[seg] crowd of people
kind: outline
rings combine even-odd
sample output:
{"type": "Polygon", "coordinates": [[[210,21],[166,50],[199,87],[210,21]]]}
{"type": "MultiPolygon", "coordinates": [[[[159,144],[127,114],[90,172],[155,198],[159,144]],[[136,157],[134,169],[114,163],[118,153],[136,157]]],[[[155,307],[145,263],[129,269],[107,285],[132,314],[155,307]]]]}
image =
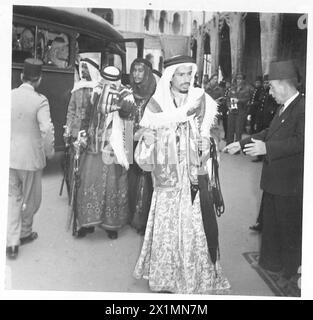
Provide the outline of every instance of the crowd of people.
{"type": "MultiPolygon", "coordinates": [[[[130,70],[130,84],[126,86],[121,83],[121,70],[114,66],[100,66],[91,58],[79,59],[79,80],[75,82],[69,103],[64,137],[69,142],[67,181],[71,208],[68,219],[76,238],[85,238],[99,226],[105,230],[110,239],[117,239],[119,230],[129,223],[144,239],[133,273],[134,277],[148,279],[150,289],[156,292],[206,294],[229,292],[230,283],[223,274],[219,253],[219,236],[210,175],[213,137],[219,146],[220,139],[226,139],[225,152],[236,154],[242,151],[263,161],[262,185],[263,195],[260,213],[262,217],[262,240],[260,266],[281,273],[289,281],[301,264],[301,235],[304,114],[304,101],[294,84],[294,72],[290,65],[272,65],[269,75],[256,79],[255,87],[247,84],[243,74],[236,75],[234,81],[226,80],[220,85],[216,74],[204,78],[203,88],[194,86],[198,66],[190,56],[175,56],[164,61],[164,71],[157,79],[148,59],[138,58],[133,61],[130,70]],[[281,125],[276,110],[283,102],[287,109],[281,125]],[[248,122],[252,138],[243,139],[242,135],[248,122]]],[[[12,91],[12,119],[7,257],[17,259],[19,246],[37,239],[38,234],[32,231],[32,220],[41,203],[41,175],[46,159],[53,156],[53,131],[47,99],[35,91],[41,80],[41,62],[36,59],[26,59],[22,76],[23,85],[12,91]],[[27,107],[21,102],[27,99],[27,107]]]]}
{"type": "MultiPolygon", "coordinates": [[[[205,74],[204,79],[203,86],[206,92],[218,103],[219,107],[220,131],[221,139],[225,140],[227,144],[241,140],[243,133],[252,134],[259,132],[268,127],[278,107],[278,104],[269,92],[269,86],[268,75],[260,76],[256,77],[254,85],[247,83],[244,74],[239,73],[232,79],[224,79],[218,84],[218,74],[213,74],[210,78],[205,74]]],[[[252,161],[262,161],[260,157],[252,161]]]]}

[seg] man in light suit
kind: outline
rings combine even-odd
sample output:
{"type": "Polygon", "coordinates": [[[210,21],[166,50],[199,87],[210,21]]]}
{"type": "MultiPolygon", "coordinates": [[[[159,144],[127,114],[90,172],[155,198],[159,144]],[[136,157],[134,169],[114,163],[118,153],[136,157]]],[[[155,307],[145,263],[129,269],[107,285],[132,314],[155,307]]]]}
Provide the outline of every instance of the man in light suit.
{"type": "Polygon", "coordinates": [[[46,97],[36,92],[35,89],[40,85],[41,79],[41,73],[42,61],[30,58],[25,60],[24,67],[21,77],[23,84],[19,87],[12,90],[11,96],[12,100],[11,111],[11,131],[10,154],[9,185],[8,219],[7,228],[7,258],[12,259],[17,258],[19,245],[25,244],[34,240],[38,237],[37,233],[32,231],[33,217],[38,210],[41,203],[42,189],[41,184],[42,170],[46,165],[46,157],[51,158],[54,154],[54,129],[51,121],[48,101],[46,97]]]}
{"type": "Polygon", "coordinates": [[[261,182],[261,187],[263,194],[261,207],[263,215],[263,228],[259,264],[263,268],[275,272],[279,272],[281,283],[288,285],[295,279],[298,269],[301,264],[303,184],[304,152],[305,105],[304,98],[297,90],[297,73],[292,61],[271,62],[269,75],[270,87],[270,93],[281,107],[277,111],[269,127],[249,138],[228,145],[224,150],[232,154],[241,149],[247,154],[253,156],[264,155],[261,182]]]}

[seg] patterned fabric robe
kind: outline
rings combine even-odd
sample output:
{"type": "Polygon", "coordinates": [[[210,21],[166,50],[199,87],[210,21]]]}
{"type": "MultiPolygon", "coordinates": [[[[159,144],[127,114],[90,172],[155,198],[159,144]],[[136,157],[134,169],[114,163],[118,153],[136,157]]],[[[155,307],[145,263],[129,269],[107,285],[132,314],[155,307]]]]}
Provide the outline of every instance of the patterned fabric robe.
{"type": "MultiPolygon", "coordinates": [[[[118,100],[114,102],[121,107],[122,110],[104,114],[99,111],[99,97],[95,96],[93,108],[88,112],[82,126],[88,133],[88,143],[87,150],[81,155],[80,170],[81,183],[78,192],[77,202],[78,212],[78,222],[80,227],[84,226],[101,225],[108,230],[118,230],[127,223],[129,214],[128,203],[127,168],[119,163],[116,152],[112,144],[112,135],[117,122],[119,131],[118,139],[123,139],[119,142],[124,150],[119,150],[126,155],[126,150],[124,137],[128,135],[127,130],[129,130],[129,118],[133,108],[133,104],[128,102],[126,96],[119,95],[118,100]]],[[[125,88],[123,85],[121,88],[111,90],[122,92],[125,88]]]]}
{"type": "MultiPolygon", "coordinates": [[[[135,158],[138,164],[145,170],[152,172],[154,188],[147,226],[142,249],[134,271],[134,277],[148,279],[151,291],[168,291],[174,293],[202,294],[225,293],[230,287],[228,280],[224,277],[219,263],[212,263],[209,253],[202,218],[199,196],[199,192],[192,202],[190,184],[197,184],[197,177],[199,173],[199,159],[197,142],[199,127],[204,118],[205,104],[203,100],[200,117],[155,129],[156,142],[148,148],[141,138],[136,150],[135,158]]],[[[153,112],[159,112],[157,104],[152,99],[147,107],[153,112]]]]}

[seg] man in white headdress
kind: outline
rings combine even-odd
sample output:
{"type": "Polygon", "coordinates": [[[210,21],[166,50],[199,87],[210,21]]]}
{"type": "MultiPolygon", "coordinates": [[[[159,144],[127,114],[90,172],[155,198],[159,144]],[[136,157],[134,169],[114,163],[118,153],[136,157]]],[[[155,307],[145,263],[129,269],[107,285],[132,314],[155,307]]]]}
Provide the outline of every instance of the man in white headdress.
{"type": "Polygon", "coordinates": [[[91,100],[93,89],[97,87],[101,79],[101,77],[98,64],[93,60],[89,58],[85,58],[80,60],[79,65],[79,74],[80,80],[75,83],[73,88],[71,92],[71,98],[68,106],[67,119],[66,125],[68,128],[68,132],[72,137],[77,138],[78,133],[81,128],[81,123],[84,119],[86,115],[86,109],[91,108],[91,100]]]}
{"type": "Polygon", "coordinates": [[[176,56],[164,62],[165,69],[154,94],[146,107],[141,123],[141,134],[135,155],[136,162],[145,170],[152,172],[154,189],[144,241],[134,272],[134,277],[147,279],[151,290],[161,292],[205,294],[222,292],[230,287],[227,279],[223,277],[217,257],[218,247],[218,232],[212,201],[206,202],[198,195],[206,192],[201,190],[200,181],[206,186],[206,191],[208,195],[208,174],[207,161],[209,156],[210,140],[210,128],[214,125],[217,106],[214,100],[204,93],[204,89],[192,87],[197,67],[192,58],[187,56],[176,56]],[[210,215],[213,228],[207,228],[205,214],[210,215]]]}
{"type": "Polygon", "coordinates": [[[121,84],[121,71],[113,66],[105,66],[100,73],[102,77],[101,81],[93,91],[93,96],[91,100],[92,108],[88,109],[86,116],[82,123],[81,128],[85,130],[88,136],[88,141],[85,153],[81,156],[80,169],[80,184],[77,197],[77,223],[79,227],[77,237],[81,238],[94,231],[94,227],[101,225],[102,229],[105,229],[110,239],[116,239],[118,235],[118,230],[128,223],[129,218],[127,172],[130,161],[129,157],[132,153],[132,144],[133,130],[130,119],[132,112],[136,109],[132,91],[121,84]]]}

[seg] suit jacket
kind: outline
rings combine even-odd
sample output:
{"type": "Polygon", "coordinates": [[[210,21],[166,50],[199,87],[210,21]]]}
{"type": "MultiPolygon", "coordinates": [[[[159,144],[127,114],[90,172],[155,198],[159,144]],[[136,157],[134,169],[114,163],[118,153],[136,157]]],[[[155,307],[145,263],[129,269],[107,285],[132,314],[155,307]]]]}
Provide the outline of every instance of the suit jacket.
{"type": "Polygon", "coordinates": [[[10,168],[24,170],[36,171],[45,167],[46,163],[46,157],[51,158],[54,153],[54,129],[51,120],[48,99],[43,95],[37,93],[31,85],[24,83],[19,87],[12,90],[11,97],[11,132],[10,155],[10,168]]]}
{"type": "MultiPolygon", "coordinates": [[[[264,159],[260,184],[262,189],[267,192],[276,195],[290,196],[295,195],[302,195],[303,189],[304,146],[305,114],[305,107],[304,98],[299,94],[284,111],[279,117],[279,108],[276,113],[269,127],[259,133],[252,135],[252,138],[261,140],[265,142],[267,153],[264,159]]],[[[240,140],[241,147],[243,148],[245,144],[249,142],[250,138],[240,140]]]]}

